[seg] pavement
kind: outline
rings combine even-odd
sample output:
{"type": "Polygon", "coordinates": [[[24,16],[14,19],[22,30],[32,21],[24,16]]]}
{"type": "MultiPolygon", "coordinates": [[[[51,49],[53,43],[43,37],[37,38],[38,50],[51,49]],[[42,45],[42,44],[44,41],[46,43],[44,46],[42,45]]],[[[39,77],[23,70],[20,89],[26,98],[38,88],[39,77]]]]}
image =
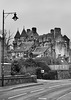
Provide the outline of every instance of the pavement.
{"type": "Polygon", "coordinates": [[[44,81],[39,81],[38,79],[37,83],[29,83],[19,84],[15,85],[7,86],[0,87],[0,92],[3,92],[15,89],[24,88],[33,86],[42,85],[43,85],[44,81]]]}

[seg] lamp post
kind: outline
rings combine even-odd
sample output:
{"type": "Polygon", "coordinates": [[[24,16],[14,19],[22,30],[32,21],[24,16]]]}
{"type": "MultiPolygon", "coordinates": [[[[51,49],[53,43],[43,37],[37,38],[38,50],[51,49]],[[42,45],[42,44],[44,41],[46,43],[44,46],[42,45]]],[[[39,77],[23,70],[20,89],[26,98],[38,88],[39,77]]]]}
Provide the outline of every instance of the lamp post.
{"type": "Polygon", "coordinates": [[[5,38],[4,33],[4,21],[6,17],[10,14],[14,14],[14,17],[12,18],[15,22],[18,18],[16,12],[5,13],[3,9],[3,25],[2,29],[3,27],[2,32],[2,62],[1,69],[2,73],[1,71],[2,75],[2,86],[4,86],[4,36],[5,38]],[[6,16],[5,17],[5,15],[6,15],[6,16]]]}
{"type": "Polygon", "coordinates": [[[56,37],[55,30],[54,28],[54,66],[56,63],[56,49],[55,47],[56,43],[56,39],[55,41],[56,37]]]}

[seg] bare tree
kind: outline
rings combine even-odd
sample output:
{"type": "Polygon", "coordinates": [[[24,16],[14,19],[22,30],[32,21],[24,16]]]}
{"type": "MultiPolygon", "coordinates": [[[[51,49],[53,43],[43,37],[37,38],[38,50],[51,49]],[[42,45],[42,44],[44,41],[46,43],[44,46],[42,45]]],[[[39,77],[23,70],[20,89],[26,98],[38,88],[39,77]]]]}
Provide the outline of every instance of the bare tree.
{"type": "Polygon", "coordinates": [[[7,51],[10,50],[10,47],[13,46],[12,43],[13,37],[13,33],[10,32],[10,29],[8,33],[7,32],[5,29],[4,36],[4,44],[5,48],[7,51]]]}

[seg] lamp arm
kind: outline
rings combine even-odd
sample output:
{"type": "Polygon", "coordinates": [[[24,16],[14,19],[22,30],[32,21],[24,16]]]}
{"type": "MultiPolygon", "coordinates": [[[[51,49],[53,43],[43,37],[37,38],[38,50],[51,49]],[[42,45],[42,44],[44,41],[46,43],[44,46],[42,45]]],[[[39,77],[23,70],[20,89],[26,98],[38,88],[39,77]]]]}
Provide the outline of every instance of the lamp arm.
{"type": "Polygon", "coordinates": [[[12,12],[8,13],[5,13],[3,14],[7,16],[4,16],[4,19],[6,19],[8,15],[16,13],[17,12],[12,12]]]}

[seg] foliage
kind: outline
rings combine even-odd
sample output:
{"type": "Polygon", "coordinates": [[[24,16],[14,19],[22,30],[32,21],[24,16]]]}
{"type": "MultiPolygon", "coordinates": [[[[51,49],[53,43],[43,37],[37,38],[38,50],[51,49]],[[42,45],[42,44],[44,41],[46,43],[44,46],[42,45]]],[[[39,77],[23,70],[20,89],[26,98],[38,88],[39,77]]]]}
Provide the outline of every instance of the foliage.
{"type": "Polygon", "coordinates": [[[20,73],[21,67],[21,66],[17,60],[14,60],[12,64],[11,65],[11,75],[15,75],[20,73]]]}
{"type": "Polygon", "coordinates": [[[57,74],[57,72],[56,71],[49,71],[48,73],[44,73],[43,75],[43,79],[52,79],[50,80],[55,79],[55,77],[57,74]]]}
{"type": "Polygon", "coordinates": [[[43,79],[49,79],[48,73],[44,73],[43,75],[43,79]]]}
{"type": "Polygon", "coordinates": [[[4,57],[4,62],[7,63],[11,63],[12,62],[8,57],[4,57]]]}
{"type": "Polygon", "coordinates": [[[30,58],[25,60],[26,59],[21,58],[23,59],[18,59],[13,61],[11,67],[11,73],[12,75],[15,74],[13,75],[18,74],[23,74],[27,73],[26,70],[26,68],[31,67],[36,67],[36,64],[34,60],[30,58]]]}
{"type": "Polygon", "coordinates": [[[34,67],[37,67],[36,62],[31,58],[29,58],[25,60],[24,65],[27,67],[32,67],[30,66],[34,67]]]}
{"type": "Polygon", "coordinates": [[[47,64],[46,62],[39,61],[35,61],[35,60],[31,58],[26,59],[20,58],[22,59],[15,60],[13,61],[11,67],[11,71],[12,75],[15,74],[22,74],[27,73],[26,70],[27,69],[29,69],[30,72],[32,69],[30,71],[29,67],[32,68],[32,66],[35,71],[38,79],[39,78],[42,78],[42,75],[41,70],[44,70],[44,72],[49,72],[50,70],[50,69],[47,64]],[[35,69],[36,69],[37,70],[35,70],[35,69]]]}
{"type": "Polygon", "coordinates": [[[65,70],[67,71],[64,70],[62,71],[58,71],[58,79],[69,79],[71,77],[71,73],[70,70],[65,70]]]}
{"type": "Polygon", "coordinates": [[[41,76],[41,67],[37,67],[36,70],[36,74],[38,79],[39,79],[43,78],[41,76]]]}
{"type": "Polygon", "coordinates": [[[46,63],[47,62],[42,61],[44,62],[40,61],[35,62],[38,64],[36,65],[45,71],[45,72],[49,72],[50,69],[46,63]]]}

